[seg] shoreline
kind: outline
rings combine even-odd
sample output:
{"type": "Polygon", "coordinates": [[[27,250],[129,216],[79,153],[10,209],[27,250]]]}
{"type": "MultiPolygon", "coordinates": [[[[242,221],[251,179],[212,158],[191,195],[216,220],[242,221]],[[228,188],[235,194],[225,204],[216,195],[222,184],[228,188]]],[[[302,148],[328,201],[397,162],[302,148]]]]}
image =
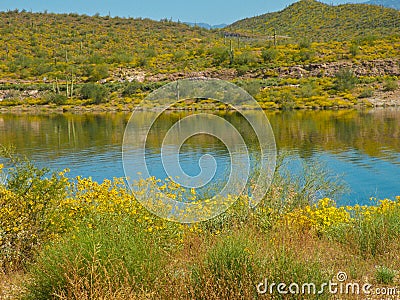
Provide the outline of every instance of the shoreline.
{"type": "MultiPolygon", "coordinates": [[[[67,113],[77,114],[86,113],[127,113],[135,111],[157,111],[156,107],[152,108],[148,107],[122,107],[117,105],[109,106],[98,105],[88,106],[65,106],[43,105],[18,105],[16,106],[0,107],[0,114],[21,114],[25,113],[29,114],[52,113],[62,114],[67,113]]],[[[287,108],[283,109],[275,108],[263,108],[262,111],[283,111],[287,110],[292,111],[321,111],[358,110],[360,111],[374,109],[400,109],[400,98],[396,101],[390,101],[389,103],[378,101],[370,105],[358,104],[351,107],[316,107],[294,108],[287,108]]],[[[192,111],[234,111],[235,109],[224,108],[224,109],[212,107],[187,107],[181,108],[171,108],[167,111],[187,112],[192,111]]],[[[253,110],[248,108],[245,110],[253,110]]]]}

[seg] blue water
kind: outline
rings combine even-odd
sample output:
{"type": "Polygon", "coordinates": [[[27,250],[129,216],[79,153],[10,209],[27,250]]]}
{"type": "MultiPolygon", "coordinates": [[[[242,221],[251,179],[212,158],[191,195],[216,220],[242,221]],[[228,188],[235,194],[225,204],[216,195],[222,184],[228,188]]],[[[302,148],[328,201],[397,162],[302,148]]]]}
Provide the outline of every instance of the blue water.
{"type": "MultiPolygon", "coordinates": [[[[369,204],[369,197],[394,199],[400,192],[400,151],[399,146],[400,112],[391,113],[392,127],[388,132],[382,132],[383,140],[380,135],[372,134],[365,137],[373,145],[376,138],[376,149],[364,149],[356,144],[353,134],[343,137],[343,124],[347,124],[349,116],[341,122],[340,114],[329,125],[333,133],[330,139],[337,140],[341,148],[333,149],[326,146],[326,137],[322,132],[320,136],[316,135],[316,124],[310,125],[308,119],[290,113],[283,113],[269,119],[275,132],[279,150],[289,151],[294,173],[300,160],[318,161],[325,165],[331,174],[341,177],[350,188],[350,192],[338,198],[340,204],[369,204]],[[293,128],[303,127],[305,139],[300,142],[291,142],[290,137],[286,137],[281,125],[292,122],[293,128]],[[312,145],[310,149],[304,150],[308,135],[312,145]],[[277,122],[285,118],[285,123],[277,122]],[[367,154],[367,150],[376,154],[367,154]]],[[[90,177],[97,181],[125,176],[121,156],[122,139],[126,122],[130,118],[127,114],[113,115],[104,114],[100,116],[65,115],[49,116],[0,115],[0,144],[15,144],[17,152],[29,156],[40,166],[46,166],[53,170],[69,168],[71,177],[79,176],[90,177]]],[[[215,178],[220,180],[218,184],[223,184],[229,171],[230,161],[229,154],[223,144],[213,139],[195,139],[181,148],[180,159],[182,169],[190,175],[196,175],[200,171],[198,163],[200,157],[207,153],[212,155],[218,163],[215,178]]],[[[159,178],[166,177],[160,161],[157,137],[153,137],[153,142],[147,145],[147,164],[151,174],[159,178]]],[[[355,114],[356,124],[366,124],[365,118],[371,118],[371,115],[355,114]]],[[[373,121],[370,128],[361,128],[366,132],[375,130],[373,121]]],[[[386,121],[379,113],[377,118],[384,126],[386,121]]],[[[167,128],[172,120],[168,119],[163,125],[167,128]]],[[[317,114],[321,112],[306,112],[317,114]]],[[[142,117],[146,117],[145,111],[142,117]]]]}

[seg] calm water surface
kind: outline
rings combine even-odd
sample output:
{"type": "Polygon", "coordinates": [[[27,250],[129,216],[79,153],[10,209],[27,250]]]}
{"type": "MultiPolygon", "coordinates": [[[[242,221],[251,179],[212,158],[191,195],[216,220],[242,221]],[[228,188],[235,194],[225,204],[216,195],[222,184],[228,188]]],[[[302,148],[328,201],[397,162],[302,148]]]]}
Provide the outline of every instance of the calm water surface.
{"type": "MultiPolygon", "coordinates": [[[[267,112],[276,140],[278,151],[289,150],[291,154],[289,158],[295,165],[302,160],[318,160],[325,164],[332,174],[340,174],[349,186],[352,191],[338,200],[342,204],[368,204],[369,197],[392,198],[400,194],[400,110],[381,109],[366,111],[315,111],[267,112]]],[[[0,114],[0,144],[14,144],[18,152],[29,156],[38,164],[56,170],[69,168],[71,176],[89,176],[98,181],[108,178],[124,176],[121,157],[121,147],[125,126],[131,114],[105,114],[74,114],[34,115],[0,114]]],[[[193,176],[199,172],[198,159],[205,154],[212,154],[218,163],[216,176],[223,177],[229,166],[229,155],[224,145],[215,138],[204,135],[198,135],[189,139],[182,147],[180,153],[180,160],[183,170],[193,176]]],[[[146,151],[148,166],[151,174],[161,178],[165,176],[160,161],[160,152],[161,140],[172,124],[189,114],[188,112],[167,112],[158,119],[148,137],[146,151]]],[[[246,142],[253,143],[251,131],[244,120],[234,113],[224,112],[219,114],[237,127],[248,137],[246,142]]],[[[142,112],[136,121],[145,120],[151,116],[152,112],[142,112]]]]}

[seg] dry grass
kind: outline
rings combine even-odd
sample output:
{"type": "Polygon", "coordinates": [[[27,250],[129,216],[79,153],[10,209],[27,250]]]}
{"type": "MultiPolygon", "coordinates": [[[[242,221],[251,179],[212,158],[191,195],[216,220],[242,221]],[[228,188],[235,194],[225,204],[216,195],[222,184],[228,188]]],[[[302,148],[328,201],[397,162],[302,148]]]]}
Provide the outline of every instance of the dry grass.
{"type": "MultiPolygon", "coordinates": [[[[67,283],[62,291],[55,291],[53,295],[54,299],[218,299],[275,299],[275,295],[267,295],[260,297],[256,292],[255,285],[266,277],[274,276],[284,281],[297,280],[322,276],[321,280],[330,279],[340,271],[346,272],[351,282],[365,283],[370,282],[376,287],[389,286],[380,284],[375,279],[377,266],[384,265],[394,270],[400,270],[400,248],[397,240],[387,247],[392,250],[378,256],[366,258],[358,254],[355,249],[324,237],[319,237],[309,232],[303,232],[280,227],[266,232],[252,228],[236,228],[227,234],[212,235],[188,232],[185,237],[183,245],[174,253],[166,253],[167,267],[160,269],[157,283],[149,290],[132,286],[132,277],[123,265],[114,264],[112,272],[125,273],[124,281],[109,275],[107,268],[100,272],[94,267],[90,276],[82,277],[79,269],[72,266],[65,266],[67,283]],[[243,264],[243,269],[236,270],[230,265],[237,257],[222,257],[227,246],[222,242],[231,239],[242,242],[257,241],[249,251],[248,263],[252,265],[250,272],[243,264]],[[219,260],[232,260],[226,265],[210,260],[210,256],[219,260]],[[277,263],[280,254],[286,261],[277,263]],[[100,278],[99,273],[106,274],[100,278]]],[[[16,299],[20,296],[26,275],[21,272],[1,276],[0,299],[16,299]]],[[[359,299],[359,295],[343,295],[342,299],[359,299]]],[[[390,286],[400,285],[398,274],[390,286]]],[[[326,295],[324,299],[335,299],[334,296],[326,295]]],[[[373,296],[369,299],[381,299],[373,296]]]]}
{"type": "Polygon", "coordinates": [[[23,294],[24,290],[23,286],[23,282],[27,280],[27,275],[23,273],[25,272],[19,271],[21,272],[15,272],[6,274],[2,273],[0,273],[0,300],[7,300],[16,299],[21,295],[23,294]]]}

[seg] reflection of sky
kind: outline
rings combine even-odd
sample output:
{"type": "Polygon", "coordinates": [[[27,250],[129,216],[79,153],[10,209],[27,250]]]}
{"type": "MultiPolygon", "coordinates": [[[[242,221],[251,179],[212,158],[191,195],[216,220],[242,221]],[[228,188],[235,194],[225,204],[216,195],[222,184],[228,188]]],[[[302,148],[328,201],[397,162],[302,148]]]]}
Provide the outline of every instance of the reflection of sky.
{"type": "Polygon", "coordinates": [[[357,151],[353,150],[352,151],[344,152],[338,155],[332,155],[328,153],[319,153],[318,156],[321,160],[326,162],[329,169],[338,174],[344,174],[344,178],[352,190],[349,195],[345,195],[342,200],[343,204],[367,203],[369,197],[377,197],[378,199],[389,198],[394,199],[395,196],[400,195],[400,154],[398,154],[395,164],[384,158],[377,158],[362,154],[357,151]]]}
{"type": "MultiPolygon", "coordinates": [[[[341,199],[336,199],[339,205],[369,204],[369,198],[374,197],[381,199],[388,198],[393,199],[400,194],[400,153],[395,160],[391,152],[391,159],[371,157],[361,153],[353,149],[344,152],[333,154],[320,149],[313,152],[312,160],[317,161],[327,168],[332,176],[338,176],[343,179],[350,189],[349,193],[342,195],[341,199]]],[[[288,168],[297,174],[301,168],[301,161],[298,155],[294,155],[288,158],[288,168]]]]}
{"type": "MultiPolygon", "coordinates": [[[[400,195],[400,155],[397,155],[397,165],[383,159],[376,158],[361,154],[354,150],[336,154],[328,153],[320,150],[315,152],[312,158],[326,165],[332,175],[342,175],[345,182],[349,185],[351,192],[338,200],[339,204],[368,204],[371,195],[380,199],[387,197],[393,199],[396,195],[400,195]]],[[[95,148],[76,152],[68,152],[57,158],[48,160],[44,154],[39,152],[34,158],[41,166],[45,166],[56,169],[70,168],[70,176],[91,176],[94,180],[101,181],[105,178],[124,177],[122,165],[120,148],[115,146],[106,146],[108,150],[99,154],[95,148]]],[[[196,175],[199,171],[198,160],[206,152],[213,155],[217,162],[216,178],[221,179],[215,184],[222,186],[229,172],[230,160],[226,152],[222,149],[216,150],[200,148],[196,150],[191,146],[189,151],[181,151],[180,158],[182,169],[190,175],[196,175]]],[[[147,160],[150,173],[158,178],[165,178],[166,174],[160,164],[160,157],[156,155],[149,155],[147,160]]],[[[292,163],[288,165],[294,170],[298,169],[300,165],[300,157],[296,154],[290,157],[292,163]]]]}

